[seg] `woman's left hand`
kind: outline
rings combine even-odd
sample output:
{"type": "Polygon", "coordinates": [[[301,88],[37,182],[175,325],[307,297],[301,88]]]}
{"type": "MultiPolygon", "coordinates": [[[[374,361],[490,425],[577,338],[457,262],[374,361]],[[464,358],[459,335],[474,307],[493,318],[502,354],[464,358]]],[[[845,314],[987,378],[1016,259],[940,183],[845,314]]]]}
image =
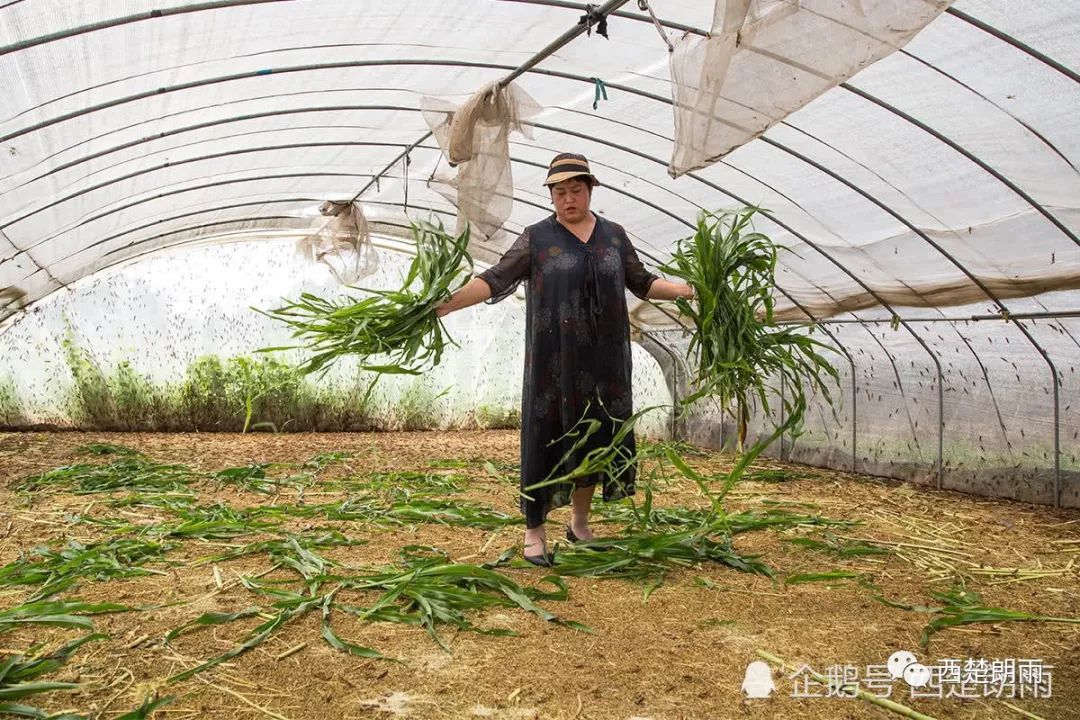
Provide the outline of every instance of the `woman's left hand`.
{"type": "Polygon", "coordinates": [[[696,298],[695,290],[690,286],[684,283],[675,283],[662,278],[657,278],[651,285],[646,297],[650,299],[659,300],[668,300],[685,299],[690,301],[696,298]]]}

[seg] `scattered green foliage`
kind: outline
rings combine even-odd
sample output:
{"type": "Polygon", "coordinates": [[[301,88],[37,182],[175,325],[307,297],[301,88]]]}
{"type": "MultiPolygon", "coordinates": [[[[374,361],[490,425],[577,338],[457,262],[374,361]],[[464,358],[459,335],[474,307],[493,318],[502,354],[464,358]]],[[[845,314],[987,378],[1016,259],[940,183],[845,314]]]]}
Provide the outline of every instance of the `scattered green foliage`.
{"type": "MultiPolygon", "coordinates": [[[[64,665],[77,650],[86,643],[104,638],[102,634],[89,634],[63,645],[49,654],[37,655],[37,648],[25,654],[11,654],[0,660],[0,714],[34,718],[53,718],[57,717],[35,707],[16,702],[45,692],[78,690],[81,686],[76,683],[38,680],[42,676],[54,672],[64,665]]],[[[81,716],[66,714],[66,718],[73,719],[81,716]]]]}
{"type": "Polygon", "coordinates": [[[222,484],[235,486],[248,491],[266,494],[278,492],[284,488],[290,488],[298,491],[311,485],[315,480],[313,472],[306,472],[281,478],[272,477],[267,474],[268,470],[273,470],[281,466],[273,463],[255,463],[245,466],[225,469],[217,472],[212,476],[214,480],[222,484]]]}
{"type": "Polygon", "coordinates": [[[74,450],[76,454],[99,456],[117,455],[120,456],[140,456],[143,454],[139,451],[125,446],[109,443],[99,442],[93,442],[82,445],[74,450]]]}
{"type": "MultiPolygon", "coordinates": [[[[382,653],[341,638],[330,624],[333,611],[340,611],[365,621],[392,622],[422,627],[444,650],[450,651],[438,633],[438,625],[448,624],[463,630],[510,636],[513,631],[479,628],[468,619],[468,612],[494,607],[518,607],[545,620],[558,622],[580,629],[587,629],[579,624],[565,621],[536,604],[537,600],[566,599],[567,585],[558,579],[551,579],[557,590],[549,592],[523,586],[489,566],[454,563],[440,549],[409,545],[400,550],[401,565],[346,574],[337,564],[317,554],[316,545],[296,537],[259,544],[259,552],[268,552],[276,565],[290,569],[300,577],[291,581],[242,579],[244,586],[270,603],[269,618],[246,634],[243,640],[224,653],[170,678],[170,683],[186,679],[261,645],[285,624],[316,609],[322,614],[321,636],[334,649],[360,657],[388,659],[382,653]],[[356,602],[377,592],[373,602],[365,606],[356,602]],[[345,596],[358,598],[352,602],[341,600],[345,596]],[[285,586],[299,583],[299,591],[285,586]]],[[[206,613],[167,634],[167,641],[199,627],[220,625],[263,614],[257,606],[232,613],[206,613]]],[[[500,562],[510,555],[505,553],[500,562]]]]}
{"type": "Polygon", "coordinates": [[[403,471],[370,472],[362,476],[327,482],[326,486],[351,492],[366,491],[387,493],[406,492],[413,494],[448,494],[460,492],[463,476],[455,474],[447,475],[431,472],[403,471]]]}
{"type": "Polygon", "coordinates": [[[12,586],[31,585],[38,586],[30,600],[41,600],[74,588],[81,579],[103,580],[151,574],[167,574],[161,571],[144,567],[147,562],[160,561],[165,553],[175,546],[171,543],[132,538],[115,537],[85,545],[73,539],[60,549],[43,546],[36,547],[27,555],[0,568],[0,586],[12,586]]]}
{"type": "Polygon", "coordinates": [[[420,379],[410,384],[401,394],[394,410],[396,428],[406,431],[413,431],[438,427],[440,418],[437,401],[448,392],[449,388],[438,394],[433,393],[420,379]]]}
{"type": "MultiPolygon", "coordinates": [[[[155,385],[123,360],[109,374],[102,370],[99,362],[77,344],[70,326],[63,342],[64,358],[75,382],[65,402],[70,419],[79,428],[120,431],[225,431],[238,432],[265,427],[275,431],[370,430],[380,426],[369,397],[371,375],[360,371],[350,385],[325,387],[309,382],[298,369],[274,357],[235,357],[224,360],[215,356],[200,357],[187,367],[184,377],[176,384],[155,385]]],[[[28,423],[18,415],[5,411],[3,389],[0,385],[0,426],[25,427],[28,423]]]]}
{"type": "Polygon", "coordinates": [[[19,627],[30,625],[90,630],[94,627],[89,615],[129,611],[130,607],[113,603],[90,603],[75,599],[68,600],[49,600],[28,602],[0,611],[0,633],[4,633],[19,627]]]}
{"type": "Polygon", "coordinates": [[[455,469],[466,468],[470,466],[469,461],[458,459],[444,459],[440,460],[432,460],[428,462],[428,467],[434,469],[455,469]]]}
{"type": "Polygon", "coordinates": [[[855,572],[842,570],[836,570],[832,571],[811,573],[798,573],[789,575],[784,579],[785,584],[798,584],[812,582],[828,582],[839,580],[858,578],[860,574],[855,572]]]}
{"type": "Polygon", "coordinates": [[[817,540],[810,538],[789,538],[784,541],[807,549],[826,553],[835,557],[846,558],[866,556],[887,555],[893,554],[891,549],[884,547],[840,538],[831,533],[824,533],[825,540],[817,540]]]}
{"type": "Polygon", "coordinates": [[[662,582],[668,570],[678,567],[687,568],[705,562],[716,562],[741,571],[772,577],[774,572],[754,555],[741,555],[733,549],[730,535],[725,534],[720,527],[704,528],[697,527],[685,531],[632,533],[591,541],[558,554],[556,558],[557,571],[560,575],[617,577],[643,582],[655,587],[662,582]]]}
{"type": "Polygon", "coordinates": [[[317,473],[322,471],[333,464],[347,464],[347,462],[355,457],[355,453],[344,451],[327,451],[315,455],[303,463],[303,467],[314,471],[317,473]]]}
{"type": "Polygon", "coordinates": [[[74,464],[23,479],[14,485],[16,490],[33,491],[52,489],[70,492],[79,495],[128,490],[134,492],[176,492],[184,490],[197,478],[190,469],[182,465],[162,464],[139,455],[125,455],[107,464],[74,464]]]}
{"type": "Polygon", "coordinates": [[[18,390],[10,377],[4,376],[0,381],[0,429],[25,427],[30,423],[26,416],[18,390]]]}
{"type": "Polygon", "coordinates": [[[743,480],[749,481],[774,483],[785,482],[800,478],[799,474],[786,470],[768,469],[757,470],[749,471],[744,474],[743,480]]]}
{"type": "Polygon", "coordinates": [[[480,404],[473,413],[477,425],[483,429],[514,429],[520,427],[520,408],[516,407],[480,404]]]}
{"type": "Polygon", "coordinates": [[[933,634],[949,628],[975,624],[995,624],[1007,622],[1044,622],[1074,624],[1080,624],[1080,618],[1057,617],[993,607],[982,606],[982,597],[977,593],[960,587],[954,587],[948,590],[928,590],[929,594],[941,604],[937,606],[912,605],[887,599],[877,591],[873,593],[874,599],[890,607],[935,615],[923,629],[920,640],[920,646],[926,649],[933,634]]]}

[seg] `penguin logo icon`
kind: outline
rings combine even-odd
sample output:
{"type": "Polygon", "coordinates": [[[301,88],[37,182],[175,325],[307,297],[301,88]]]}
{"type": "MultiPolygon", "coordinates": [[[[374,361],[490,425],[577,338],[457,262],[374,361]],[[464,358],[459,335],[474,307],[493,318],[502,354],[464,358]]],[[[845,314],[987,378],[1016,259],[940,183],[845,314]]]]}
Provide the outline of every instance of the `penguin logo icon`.
{"type": "Polygon", "coordinates": [[[768,664],[759,660],[750,663],[746,670],[745,676],[742,685],[742,692],[749,698],[754,699],[767,698],[776,688],[768,664]]]}

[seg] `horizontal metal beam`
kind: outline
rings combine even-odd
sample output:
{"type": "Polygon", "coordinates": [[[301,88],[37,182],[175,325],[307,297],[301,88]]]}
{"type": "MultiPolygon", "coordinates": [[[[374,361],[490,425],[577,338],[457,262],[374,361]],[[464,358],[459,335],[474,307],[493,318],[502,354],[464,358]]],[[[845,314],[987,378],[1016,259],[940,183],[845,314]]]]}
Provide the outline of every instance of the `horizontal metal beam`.
{"type": "MultiPolygon", "coordinates": [[[[884,318],[871,319],[867,318],[835,318],[818,320],[813,323],[819,325],[838,324],[892,324],[896,322],[917,323],[938,323],[945,322],[950,323],[992,321],[1006,322],[1024,319],[1047,319],[1080,318],[1080,310],[1048,311],[1017,313],[989,314],[962,316],[944,316],[935,318],[921,317],[899,317],[894,319],[884,318]]],[[[801,325],[807,323],[799,321],[777,321],[782,325],[801,325]]]]}
{"type": "Polygon", "coordinates": [[[31,38],[0,47],[0,56],[52,42],[128,24],[165,17],[237,6],[261,4],[277,2],[288,2],[292,0],[216,0],[212,2],[195,3],[179,7],[145,11],[72,28],[31,38]]]}

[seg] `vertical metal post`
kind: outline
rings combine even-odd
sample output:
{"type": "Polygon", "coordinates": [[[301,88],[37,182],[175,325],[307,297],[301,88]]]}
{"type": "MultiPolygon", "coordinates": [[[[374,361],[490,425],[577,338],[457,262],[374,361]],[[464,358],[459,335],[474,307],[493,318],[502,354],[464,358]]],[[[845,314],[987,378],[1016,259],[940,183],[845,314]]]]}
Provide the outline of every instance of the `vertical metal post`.
{"type": "MultiPolygon", "coordinates": [[[[780,418],[780,423],[782,427],[786,419],[786,388],[785,375],[781,374],[781,395],[780,418]]],[[[781,460],[785,460],[784,451],[785,446],[784,439],[785,433],[782,432],[779,439],[780,445],[779,455],[781,460]]]]}
{"type": "Polygon", "coordinates": [[[901,321],[900,325],[906,328],[912,336],[929,354],[935,365],[937,374],[939,393],[938,444],[937,475],[937,487],[942,489],[943,483],[943,373],[940,360],[937,355],[921,337],[911,329],[907,322],[901,321]]]}
{"type": "Polygon", "coordinates": [[[942,367],[940,362],[937,366],[937,489],[941,490],[945,482],[945,379],[942,373],[942,367]]]}
{"type": "Polygon", "coordinates": [[[855,365],[852,358],[848,357],[851,361],[852,375],[852,473],[857,472],[857,398],[857,374],[855,365]]]}
{"type": "Polygon", "coordinates": [[[1061,456],[1060,443],[1060,412],[1059,379],[1058,372],[1055,365],[1047,352],[1037,341],[1023,323],[1017,320],[1012,320],[1016,326],[1032,344],[1043,358],[1050,370],[1054,402],[1054,481],[1053,485],[1054,507],[1060,507],[1061,478],[1060,461],[1061,456]]]}
{"type": "Polygon", "coordinates": [[[1060,441],[1060,414],[1059,379],[1056,370],[1053,373],[1054,423],[1054,504],[1055,508],[1060,507],[1061,497],[1061,492],[1060,479],[1061,473],[1060,462],[1061,458],[1060,441]]]}

